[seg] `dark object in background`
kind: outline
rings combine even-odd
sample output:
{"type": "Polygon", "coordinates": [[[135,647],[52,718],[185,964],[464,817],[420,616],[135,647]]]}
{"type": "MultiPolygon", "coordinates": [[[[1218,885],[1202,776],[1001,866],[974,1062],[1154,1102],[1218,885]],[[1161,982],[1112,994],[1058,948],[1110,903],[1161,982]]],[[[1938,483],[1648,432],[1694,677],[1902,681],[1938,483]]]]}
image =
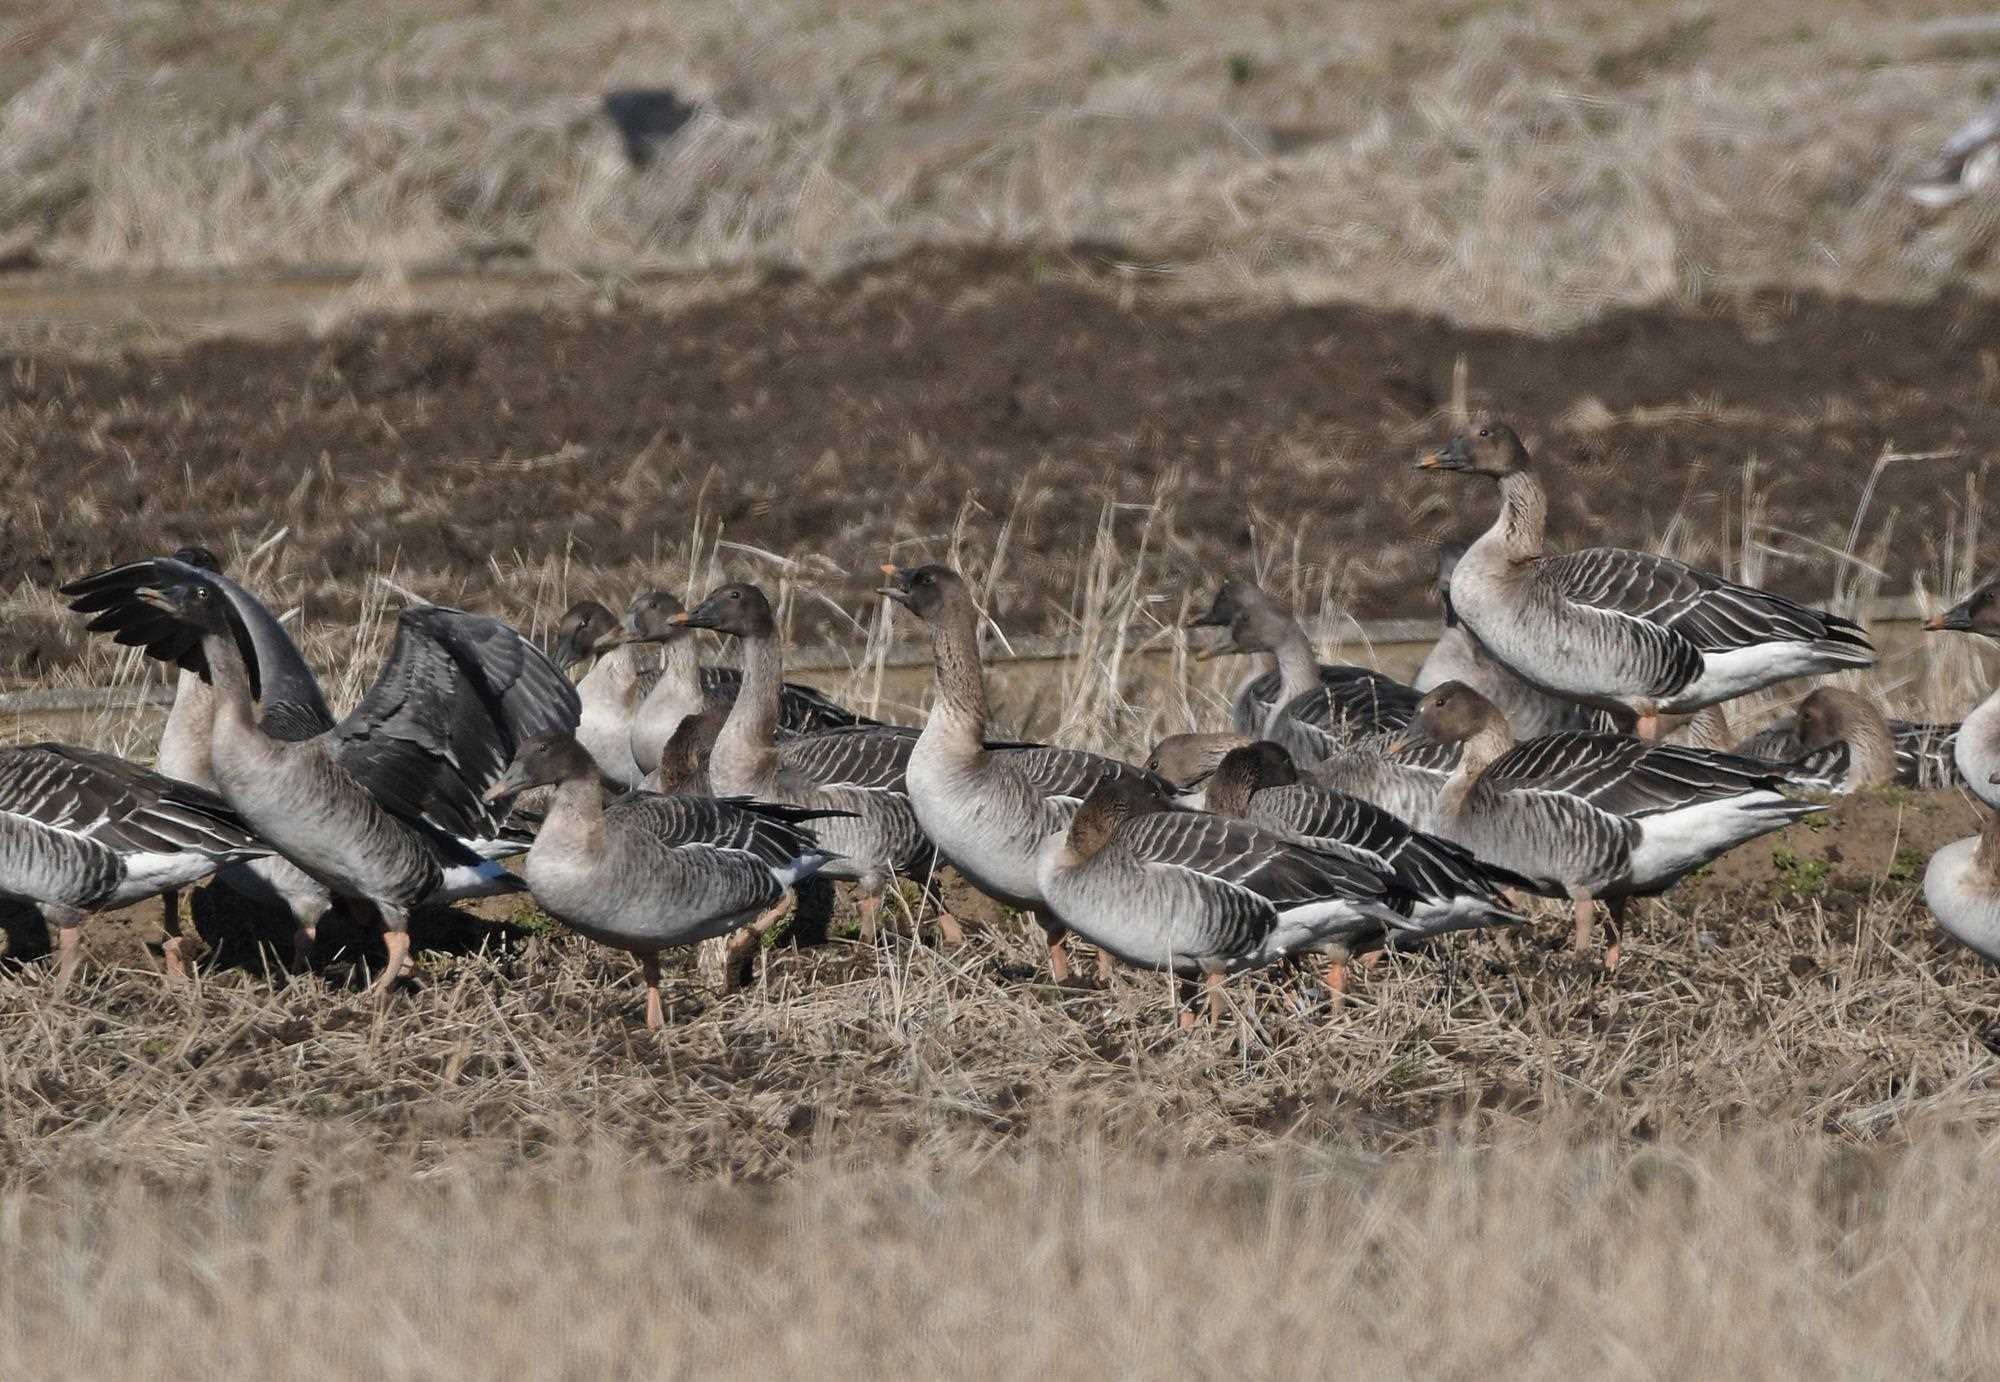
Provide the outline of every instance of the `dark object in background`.
{"type": "Polygon", "coordinates": [[[622,137],[627,157],[635,168],[644,168],[649,164],[658,145],[671,138],[697,113],[699,107],[682,101],[669,90],[662,88],[630,88],[607,93],[603,99],[604,111],[622,137]]]}

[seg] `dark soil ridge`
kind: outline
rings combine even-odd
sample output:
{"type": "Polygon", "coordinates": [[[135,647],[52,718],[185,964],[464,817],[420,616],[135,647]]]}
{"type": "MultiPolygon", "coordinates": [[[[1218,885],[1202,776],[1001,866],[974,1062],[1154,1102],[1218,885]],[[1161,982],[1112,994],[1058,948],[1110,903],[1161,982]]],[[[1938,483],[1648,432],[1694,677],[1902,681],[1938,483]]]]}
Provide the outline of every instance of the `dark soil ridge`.
{"type": "MultiPolygon", "coordinates": [[[[737,295],[662,315],[629,307],[366,319],[323,338],[205,340],[174,353],[85,361],[35,354],[0,355],[0,469],[11,496],[0,529],[0,582],[46,586],[102,565],[198,540],[223,549],[290,523],[291,569],[323,573],[309,592],[313,618],[351,617],[363,577],[393,561],[401,582],[432,596],[492,606],[490,558],[635,569],[684,542],[697,507],[731,539],[807,560],[806,577],[851,609],[866,603],[878,561],[941,554],[966,501],[990,530],[1022,500],[995,612],[1012,632],[1058,632],[1105,503],[1171,505],[1171,526],[1151,542],[1148,587],[1176,595],[1250,559],[1245,533],[1306,563],[1299,588],[1332,590],[1358,619],[1420,613],[1435,541],[1471,536],[1489,520],[1493,496],[1475,482],[1413,472],[1418,446],[1439,432],[1457,356],[1467,358],[1473,401],[1516,421],[1544,460],[1557,542],[1651,546],[1677,522],[1697,555],[1721,562],[1741,532],[1745,459],[1755,456],[1769,519],[1789,532],[1769,583],[1804,597],[1825,595],[1838,565],[1808,544],[1844,548],[1869,469],[1884,448],[1957,455],[1886,468],[1865,529],[1894,520],[1886,592],[1941,568],[1944,537],[1986,461],[2000,375],[2000,302],[1967,296],[1901,305],[1760,292],[1695,312],[1666,307],[1622,310],[1548,339],[1352,305],[1254,306],[1186,302],[1115,272],[1109,250],[1051,256],[937,248],[821,281],[778,274],[737,295]]],[[[16,630],[12,669],[29,675],[74,655],[76,629],[16,630]]],[[[838,636],[846,626],[805,603],[802,636],[838,636]]],[[[1117,531],[1133,541],[1144,516],[1125,510],[1117,531]]]]}

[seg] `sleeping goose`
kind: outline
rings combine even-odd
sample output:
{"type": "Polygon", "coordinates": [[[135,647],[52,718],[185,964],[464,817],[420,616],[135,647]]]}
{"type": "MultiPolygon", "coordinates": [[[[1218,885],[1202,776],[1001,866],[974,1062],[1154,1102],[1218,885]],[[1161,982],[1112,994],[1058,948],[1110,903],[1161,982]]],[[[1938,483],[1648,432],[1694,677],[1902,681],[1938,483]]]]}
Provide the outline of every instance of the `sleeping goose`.
{"type": "Polygon", "coordinates": [[[1449,681],[1426,695],[1418,720],[1431,738],[1463,743],[1463,755],[1437,802],[1433,829],[1488,863],[1526,877],[1533,892],[1574,901],[1577,947],[1591,944],[1590,904],[1606,903],[1612,924],[1606,967],[1618,963],[1618,930],[1627,898],[1661,893],[1687,874],[1738,845],[1823,810],[1821,805],[1793,801],[1777,790],[1784,780],[1769,765],[1706,750],[1648,743],[1629,736],[1570,734],[1544,736],[1515,747],[1504,717],[1475,690],[1449,681]]]}
{"type": "Polygon", "coordinates": [[[1355,740],[1398,732],[1406,725],[1420,696],[1414,690],[1367,668],[1318,664],[1303,630],[1265,591],[1245,579],[1225,580],[1205,613],[1189,623],[1188,628],[1226,627],[1228,640],[1198,653],[1198,661],[1240,653],[1268,658],[1276,665],[1250,677],[1238,687],[1231,715],[1237,733],[1270,738],[1285,745],[1300,761],[1313,762],[1355,740]]]}
{"type": "MultiPolygon", "coordinates": [[[[89,626],[202,674],[214,690],[210,765],[221,794],[260,838],[338,898],[376,911],[389,957],[373,990],[385,994],[408,961],[408,912],[421,902],[449,895],[518,889],[521,882],[486,855],[518,851],[505,838],[504,817],[480,799],[526,736],[573,727],[579,715],[576,692],[542,653],[498,620],[437,606],[407,608],[399,618],[395,642],[374,686],[347,717],[336,725],[309,669],[268,609],[225,576],[168,558],[153,558],[111,569],[63,587],[75,610],[95,615],[89,626]]],[[[303,926],[296,942],[308,954],[314,933],[303,926]]]]}
{"type": "MultiPolygon", "coordinates": [[[[1995,690],[1967,715],[1957,734],[1953,749],[1954,766],[1965,783],[1980,800],[1990,807],[2000,807],[2000,786],[1992,781],[1996,772],[2000,772],[2000,690],[1995,690]]],[[[1972,632],[1990,639],[2000,637],[2000,584],[1989,584],[1976,589],[1968,598],[1926,622],[1926,630],[1972,632]]]]}
{"type": "Polygon", "coordinates": [[[1305,953],[1327,955],[1329,987],[1338,990],[1348,954],[1408,926],[1413,899],[1392,879],[1350,859],[1301,847],[1239,820],[1176,809],[1150,775],[1110,774],[1089,790],[1066,831],[1044,840],[1038,865],[1038,889],[1058,921],[1130,965],[1205,979],[1210,1017],[1221,1016],[1223,976],[1305,953]]]}
{"type": "Polygon", "coordinates": [[[962,577],[948,566],[929,565],[910,570],[883,565],[888,582],[878,593],[904,606],[927,624],[934,658],[935,692],[928,716],[910,756],[907,771],[909,799],[920,827],[942,854],[976,889],[1012,908],[1032,914],[1045,931],[1051,975],[1060,982],[1069,976],[1063,925],[1051,915],[1039,889],[1037,869],[1041,842],[1065,830],[1089,787],[1106,776],[1143,775],[1136,767],[1095,753],[1051,746],[989,747],[986,740],[988,709],[977,636],[980,614],[962,577]]]}
{"type": "MultiPolygon", "coordinates": [[[[1300,770],[1306,782],[1373,804],[1414,829],[1429,830],[1429,816],[1459,754],[1459,746],[1412,739],[1393,757],[1366,747],[1346,748],[1300,770]]],[[[1205,782],[1228,752],[1258,742],[1241,734],[1191,733],[1168,736],[1156,744],[1146,766],[1173,786],[1179,804],[1196,810],[1206,807],[1205,782]]]]}
{"type": "MultiPolygon", "coordinates": [[[[873,941],[883,896],[893,876],[912,877],[928,885],[935,852],[919,827],[908,796],[905,773],[916,735],[890,726],[853,726],[779,739],[783,651],[770,602],[757,586],[741,582],[716,589],[695,610],[674,616],[679,623],[736,637],[742,645],[742,685],[710,752],[709,775],[716,792],[812,810],[847,813],[826,821],[817,833],[837,858],[822,871],[829,878],[858,884],[863,938],[873,941]]],[[[962,939],[955,920],[941,913],[938,923],[950,942],[962,939]]]]}
{"type": "Polygon", "coordinates": [[[1984,803],[1978,809],[1982,817],[1981,834],[1944,845],[1933,854],[1926,868],[1923,891],[1926,903],[1942,929],[1989,961],[2000,964],[2000,813],[1984,803]]]}
{"type": "Polygon", "coordinates": [[[607,607],[592,599],[574,603],[560,619],[549,657],[564,673],[588,656],[596,660],[576,686],[581,713],[576,736],[612,783],[629,788],[637,785],[645,772],[635,760],[632,739],[633,720],[651,681],[640,664],[637,644],[607,607]]]}
{"type": "Polygon", "coordinates": [[[1500,516],[1460,559],[1449,585],[1453,611],[1490,652],[1527,681],[1555,695],[1635,715],[1641,738],[1658,739],[1660,714],[1690,712],[1789,678],[1872,665],[1874,652],[1858,624],[1651,554],[1605,547],[1551,555],[1545,545],[1547,501],[1524,446],[1510,428],[1495,423],[1458,437],[1418,462],[1422,468],[1481,474],[1500,482],[1500,516]]]}
{"type": "Polygon", "coordinates": [[[1437,639],[1412,683],[1420,695],[1447,681],[1458,681],[1477,690],[1504,713],[1517,740],[1562,732],[1617,732],[1621,728],[1610,713],[1546,693],[1530,684],[1493,656],[1458,618],[1451,601],[1449,582],[1467,547],[1456,543],[1440,546],[1435,591],[1442,610],[1442,625],[1437,639]]]}
{"type": "Polygon", "coordinates": [[[791,889],[820,870],[831,857],[802,824],[825,813],[751,801],[633,792],[611,798],[593,757],[566,731],[538,734],[522,744],[509,767],[483,793],[489,803],[539,785],[556,789],[525,863],[527,885],[538,904],[552,916],[596,942],[634,954],[640,960],[646,991],[645,1024],[651,1030],[663,1025],[659,953],[747,927],[784,909],[791,889]]]}
{"type": "MultiPolygon", "coordinates": [[[[78,964],[81,925],[86,915],[193,885],[222,866],[266,852],[223,799],[198,786],[144,769],[112,756],[54,742],[0,749],[0,895],[35,906],[58,934],[57,985],[66,985],[78,964]]],[[[170,973],[185,975],[187,966],[177,910],[166,914],[164,958],[170,973]]]]}
{"type": "MultiPolygon", "coordinates": [[[[656,590],[636,596],[624,620],[625,636],[632,643],[657,644],[664,648],[663,666],[633,714],[630,731],[631,752],[641,772],[650,773],[658,766],[663,748],[686,717],[708,710],[725,715],[741,686],[741,673],[733,667],[700,666],[693,632],[673,618],[684,610],[681,601],[669,592],[656,590]]],[[[789,734],[876,722],[847,709],[810,687],[786,681],[780,692],[780,731],[789,734]]]]}
{"type": "Polygon", "coordinates": [[[1205,782],[1206,811],[1240,819],[1278,836],[1319,851],[1344,856],[1394,878],[1416,898],[1409,935],[1419,936],[1522,920],[1508,909],[1499,890],[1523,880],[1495,875],[1462,846],[1416,830],[1372,803],[1302,780],[1290,755],[1278,744],[1264,740],[1229,751],[1205,782]]]}

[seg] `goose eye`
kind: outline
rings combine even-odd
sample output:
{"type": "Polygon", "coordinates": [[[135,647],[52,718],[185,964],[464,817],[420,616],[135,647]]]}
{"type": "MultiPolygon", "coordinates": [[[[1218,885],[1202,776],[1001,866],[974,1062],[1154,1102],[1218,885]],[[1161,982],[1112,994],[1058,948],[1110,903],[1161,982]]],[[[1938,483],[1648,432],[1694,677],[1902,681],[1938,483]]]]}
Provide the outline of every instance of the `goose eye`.
{"type": "Polygon", "coordinates": [[[1490,429],[1485,428],[1481,428],[1478,433],[1479,438],[1490,438],[1490,429]]]}

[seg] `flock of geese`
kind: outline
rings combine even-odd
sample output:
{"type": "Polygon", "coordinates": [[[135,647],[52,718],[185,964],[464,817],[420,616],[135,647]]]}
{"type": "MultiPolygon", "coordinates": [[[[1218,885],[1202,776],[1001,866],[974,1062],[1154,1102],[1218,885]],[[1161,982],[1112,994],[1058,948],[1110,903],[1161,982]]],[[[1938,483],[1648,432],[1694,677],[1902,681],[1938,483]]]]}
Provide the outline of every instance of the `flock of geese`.
{"type": "MultiPolygon", "coordinates": [[[[168,973],[188,972],[179,893],[207,878],[290,915],[298,965],[310,964],[321,918],[335,908],[380,927],[388,956],[372,987],[385,995],[409,965],[408,916],[421,904],[526,888],[545,911],[588,938],[635,954],[645,977],[647,1026],[661,1025],[661,952],[719,937],[737,958],[787,912],[799,884],[815,875],[852,884],[870,941],[892,882],[920,884],[918,919],[955,945],[965,938],[933,885],[939,862],[1041,927],[1051,976],[1071,977],[1070,933],[1094,948],[1100,976],[1114,963],[1173,973],[1182,982],[1181,1022],[1195,1021],[1197,980],[1216,1016],[1226,975],[1287,961],[1315,964],[1337,1005],[1351,960],[1471,928],[1520,924],[1528,895],[1572,907],[1576,947],[1593,954],[1601,908],[1613,967],[1624,911],[1741,844],[1824,810],[1829,794],[1895,782],[1961,779],[1986,806],[1984,833],[1939,850],[1926,872],[1925,897],[1942,926],[1991,959],[2000,953],[2000,693],[1958,726],[1891,723],[1863,696],[1822,685],[1784,722],[1737,740],[1724,707],[1773,682],[1870,666],[1874,650],[1854,622],[1656,555],[1610,548],[1549,552],[1545,494],[1517,435],[1495,424],[1457,436],[1418,464],[1495,481],[1500,514],[1477,542],[1441,555],[1442,634],[1414,686],[1359,667],[1321,665],[1295,619],[1251,582],[1226,580],[1193,628],[1223,631],[1202,655],[1245,654],[1265,662],[1236,692],[1232,732],[1171,735],[1142,766],[1074,748],[991,739],[973,593],[949,566],[883,567],[880,593],[924,626],[934,658],[935,696],[921,729],[876,723],[784,678],[784,648],[769,601],[754,584],[727,584],[689,610],[668,592],[644,592],[621,617],[592,601],[567,611],[549,654],[497,619],[434,605],[404,610],[377,681],[346,718],[334,720],[318,681],[277,619],[199,547],[116,566],[63,587],[90,628],[180,669],[155,768],[52,742],[0,751],[0,894],[38,907],[57,934],[57,983],[71,978],[88,914],[161,895],[168,973]],[[701,629],[738,643],[737,669],[702,664],[701,629]]],[[[1928,626],[2000,636],[2000,591],[1987,586],[1928,626]]]]}

